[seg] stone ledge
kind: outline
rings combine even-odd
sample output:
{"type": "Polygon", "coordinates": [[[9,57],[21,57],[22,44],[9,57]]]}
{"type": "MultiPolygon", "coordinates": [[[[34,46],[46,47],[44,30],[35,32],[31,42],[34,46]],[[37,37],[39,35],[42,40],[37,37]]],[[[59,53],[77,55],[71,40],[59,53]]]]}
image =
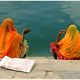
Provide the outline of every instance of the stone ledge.
{"type": "Polygon", "coordinates": [[[1,68],[0,69],[0,79],[7,79],[5,78],[12,79],[38,79],[36,78],[41,79],[67,79],[65,78],[70,79],[80,79],[80,75],[79,77],[80,71],[80,61],[78,60],[64,60],[66,61],[62,60],[54,60],[54,58],[52,57],[26,57],[29,59],[34,59],[36,61],[35,65],[30,73],[26,73],[14,71],[1,68]]]}

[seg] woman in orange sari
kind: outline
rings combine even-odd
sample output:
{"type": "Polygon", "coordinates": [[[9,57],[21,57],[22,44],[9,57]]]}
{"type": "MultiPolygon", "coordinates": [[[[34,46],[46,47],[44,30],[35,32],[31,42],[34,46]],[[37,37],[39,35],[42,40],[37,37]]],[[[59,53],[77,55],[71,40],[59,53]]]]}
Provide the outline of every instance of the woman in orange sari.
{"type": "Polygon", "coordinates": [[[56,44],[53,42],[50,47],[51,47],[51,51],[53,52],[54,55],[54,51],[55,52],[59,60],[60,59],[65,59],[63,60],[67,59],[65,60],[71,60],[80,59],[80,34],[75,25],[73,24],[71,24],[67,29],[65,34],[64,38],[60,39],[62,40],[59,39],[60,35],[65,31],[61,31],[58,36],[57,44],[56,44]]]}
{"type": "Polygon", "coordinates": [[[13,20],[9,18],[10,19],[5,19],[0,26],[0,58],[2,58],[6,55],[12,58],[19,57],[21,57],[22,53],[23,45],[22,46],[23,35],[28,32],[30,31],[28,29],[23,31],[23,34],[21,35],[19,34],[14,26],[13,20]]]}

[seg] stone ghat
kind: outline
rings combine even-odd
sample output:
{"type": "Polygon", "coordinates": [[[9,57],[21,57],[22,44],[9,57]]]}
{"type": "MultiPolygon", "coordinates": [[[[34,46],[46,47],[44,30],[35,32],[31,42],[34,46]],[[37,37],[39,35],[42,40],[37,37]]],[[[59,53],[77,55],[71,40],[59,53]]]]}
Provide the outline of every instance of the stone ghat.
{"type": "Polygon", "coordinates": [[[54,58],[52,57],[26,57],[29,59],[34,59],[36,62],[31,72],[29,73],[19,72],[6,69],[2,68],[0,68],[0,79],[80,79],[80,61],[78,60],[64,60],[66,61],[62,60],[54,60],[54,58]]]}

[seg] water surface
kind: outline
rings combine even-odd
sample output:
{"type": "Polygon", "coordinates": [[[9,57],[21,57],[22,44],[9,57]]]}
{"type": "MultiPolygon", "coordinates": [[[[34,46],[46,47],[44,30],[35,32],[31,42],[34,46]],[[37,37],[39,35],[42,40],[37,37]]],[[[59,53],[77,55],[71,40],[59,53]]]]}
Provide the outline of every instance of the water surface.
{"type": "Polygon", "coordinates": [[[71,1],[67,2],[69,1],[64,2],[56,1],[58,2],[54,1],[45,1],[47,2],[43,1],[41,2],[37,1],[31,2],[33,1],[28,2],[30,1],[17,1],[19,2],[15,1],[14,2],[10,1],[12,2],[7,1],[1,2],[0,0],[0,24],[4,18],[12,18],[14,21],[14,23],[19,33],[21,34],[21,33],[23,29],[23,28],[27,27],[31,29],[31,32],[27,35],[25,35],[25,39],[27,39],[28,43],[29,47],[30,45],[29,54],[27,55],[32,56],[51,56],[50,49],[50,44],[51,42],[56,40],[57,34],[61,29],[66,29],[70,23],[74,23],[78,28],[79,30],[80,28],[80,2],[76,2],[75,0],[75,2],[71,1]]]}

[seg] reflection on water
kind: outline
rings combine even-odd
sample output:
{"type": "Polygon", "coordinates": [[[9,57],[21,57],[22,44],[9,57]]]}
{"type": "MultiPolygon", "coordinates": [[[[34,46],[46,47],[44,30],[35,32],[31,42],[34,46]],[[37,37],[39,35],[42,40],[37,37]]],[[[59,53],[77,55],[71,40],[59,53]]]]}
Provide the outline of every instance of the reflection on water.
{"type": "Polygon", "coordinates": [[[78,26],[80,23],[79,24],[80,19],[79,21],[80,15],[79,17],[80,9],[79,11],[80,3],[80,2],[56,2],[52,1],[54,2],[49,1],[45,2],[41,1],[43,2],[34,1],[36,2],[21,1],[23,2],[18,1],[20,2],[15,1],[17,2],[10,2],[6,1],[8,2],[0,2],[0,21],[1,23],[4,18],[8,18],[9,17],[13,19],[16,27],[20,34],[22,32],[23,28],[27,27],[31,29],[31,33],[30,33],[24,37],[28,40],[28,43],[30,47],[29,52],[29,56],[51,56],[49,47],[51,42],[56,40],[57,33],[58,33],[60,29],[66,29],[66,28],[70,23],[74,23],[78,26]]]}
{"type": "Polygon", "coordinates": [[[61,5],[63,9],[62,9],[65,13],[69,15],[71,19],[75,21],[79,26],[80,24],[80,8],[79,10],[80,6],[80,2],[76,2],[72,1],[74,2],[64,2],[64,5],[62,2],[61,5]]]}

